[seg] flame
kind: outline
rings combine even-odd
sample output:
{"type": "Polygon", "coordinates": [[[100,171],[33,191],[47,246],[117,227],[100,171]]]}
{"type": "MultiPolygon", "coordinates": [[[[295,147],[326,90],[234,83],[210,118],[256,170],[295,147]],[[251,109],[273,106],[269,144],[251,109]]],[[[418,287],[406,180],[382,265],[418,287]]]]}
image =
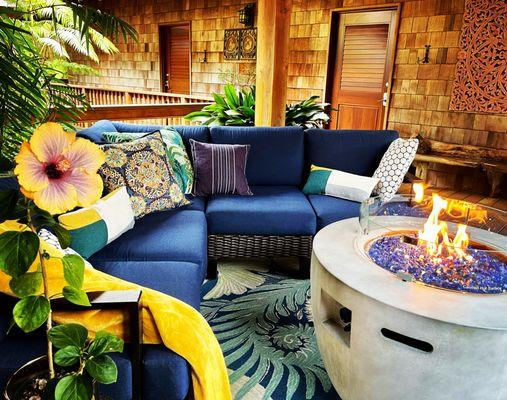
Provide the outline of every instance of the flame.
{"type": "MultiPolygon", "coordinates": [[[[466,224],[459,224],[457,231],[452,241],[449,239],[448,228],[446,221],[440,221],[439,217],[442,212],[458,214],[461,215],[465,212],[467,218],[469,213],[461,203],[458,207],[457,202],[446,200],[434,193],[432,196],[433,204],[431,212],[427,220],[424,225],[424,229],[419,231],[418,240],[419,245],[425,246],[427,253],[438,261],[440,257],[456,257],[469,259],[470,257],[467,253],[469,238],[466,224]]],[[[481,213],[477,213],[477,218],[481,218],[485,217],[481,213]]]]}
{"type": "Polygon", "coordinates": [[[414,193],[414,197],[413,201],[417,203],[421,203],[423,201],[424,197],[424,191],[425,189],[423,184],[421,183],[415,183],[412,185],[412,189],[414,193]]]}

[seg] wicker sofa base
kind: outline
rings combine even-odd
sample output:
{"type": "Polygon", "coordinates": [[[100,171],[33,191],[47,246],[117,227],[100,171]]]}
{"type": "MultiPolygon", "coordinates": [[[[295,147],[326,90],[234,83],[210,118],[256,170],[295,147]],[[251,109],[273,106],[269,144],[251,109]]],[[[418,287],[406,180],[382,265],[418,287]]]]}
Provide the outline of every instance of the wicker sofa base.
{"type": "Polygon", "coordinates": [[[312,248],[313,236],[285,236],[263,235],[208,235],[208,278],[212,278],[216,277],[217,260],[227,258],[264,258],[287,257],[298,257],[300,261],[300,273],[305,277],[309,275],[309,270],[312,248]]]}

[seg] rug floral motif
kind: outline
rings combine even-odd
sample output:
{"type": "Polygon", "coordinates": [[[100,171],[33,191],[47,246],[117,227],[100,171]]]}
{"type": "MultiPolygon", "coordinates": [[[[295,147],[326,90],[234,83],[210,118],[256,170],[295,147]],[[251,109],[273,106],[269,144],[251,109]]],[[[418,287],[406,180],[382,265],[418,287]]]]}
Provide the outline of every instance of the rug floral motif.
{"type": "Polygon", "coordinates": [[[315,337],[310,302],[310,280],[293,279],[278,273],[270,272],[267,265],[243,261],[222,263],[219,267],[219,280],[210,280],[203,285],[201,311],[212,327],[221,345],[230,374],[231,387],[236,400],[267,400],[340,399],[331,384],[322,362],[315,337]]]}

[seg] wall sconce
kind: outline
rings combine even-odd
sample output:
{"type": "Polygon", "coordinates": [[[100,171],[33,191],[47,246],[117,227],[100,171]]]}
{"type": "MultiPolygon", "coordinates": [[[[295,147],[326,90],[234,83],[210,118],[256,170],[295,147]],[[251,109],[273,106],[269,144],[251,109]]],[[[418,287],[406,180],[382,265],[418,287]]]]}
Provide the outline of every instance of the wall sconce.
{"type": "Polygon", "coordinates": [[[239,22],[247,27],[252,27],[254,23],[254,13],[255,3],[250,3],[240,10],[239,11],[239,22]]]}
{"type": "Polygon", "coordinates": [[[420,64],[427,64],[430,62],[429,55],[431,45],[425,45],[425,54],[423,58],[417,58],[417,63],[420,64]]]}
{"type": "Polygon", "coordinates": [[[203,58],[198,58],[198,62],[201,63],[206,63],[207,61],[207,50],[205,49],[202,54],[203,54],[203,58]]]}

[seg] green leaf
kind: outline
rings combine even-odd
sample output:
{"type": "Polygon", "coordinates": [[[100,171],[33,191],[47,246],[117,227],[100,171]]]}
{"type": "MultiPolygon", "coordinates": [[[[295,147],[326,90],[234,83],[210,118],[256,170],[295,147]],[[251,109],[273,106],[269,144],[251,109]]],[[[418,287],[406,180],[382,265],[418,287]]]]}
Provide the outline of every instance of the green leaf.
{"type": "Polygon", "coordinates": [[[54,360],[57,365],[64,366],[70,366],[76,364],[80,359],[80,349],[75,346],[66,346],[56,352],[54,356],[54,360]]]}
{"type": "Polygon", "coordinates": [[[81,256],[72,254],[68,255],[65,255],[62,259],[64,273],[64,277],[67,283],[71,286],[77,289],[81,289],[83,284],[85,263],[81,256]]]}
{"type": "Polygon", "coordinates": [[[110,384],[116,382],[118,373],[117,368],[113,360],[109,356],[105,355],[99,355],[101,356],[94,357],[86,361],[85,368],[88,373],[96,380],[101,383],[106,384],[110,384]]]}
{"type": "Polygon", "coordinates": [[[65,286],[63,289],[63,295],[65,299],[74,304],[84,306],[91,306],[87,294],[83,290],[76,288],[72,286],[65,286]]]}
{"type": "Polygon", "coordinates": [[[104,353],[113,352],[122,352],[124,344],[123,340],[112,334],[104,331],[97,332],[95,340],[91,343],[88,349],[88,353],[92,356],[98,356],[104,353]]]}
{"type": "Polygon", "coordinates": [[[226,115],[235,117],[236,116],[240,116],[244,115],[240,112],[236,110],[226,110],[224,111],[226,115]]]}
{"type": "Polygon", "coordinates": [[[215,103],[216,103],[221,106],[226,107],[227,107],[227,104],[224,99],[220,94],[216,93],[212,93],[212,95],[214,99],[215,103]]]}
{"type": "Polygon", "coordinates": [[[93,393],[93,389],[91,379],[85,376],[81,375],[69,375],[61,379],[58,383],[55,390],[55,400],[91,400],[93,393]]]}
{"type": "Polygon", "coordinates": [[[16,208],[17,203],[19,198],[19,190],[2,190],[0,193],[0,222],[10,219],[16,208]]]}
{"type": "Polygon", "coordinates": [[[39,248],[39,238],[35,233],[28,231],[21,232],[15,231],[9,231],[4,233],[0,234],[0,269],[12,277],[18,277],[27,272],[37,256],[39,248]]]}
{"type": "Polygon", "coordinates": [[[39,290],[41,286],[42,282],[42,274],[41,270],[36,272],[32,272],[26,273],[18,277],[12,278],[9,283],[9,286],[13,293],[20,297],[20,298],[36,294],[39,290]]]}
{"type": "Polygon", "coordinates": [[[55,326],[48,332],[49,339],[55,347],[60,348],[64,348],[70,346],[74,346],[80,349],[84,347],[88,336],[88,332],[86,328],[79,324],[70,323],[55,326]]]}
{"type": "Polygon", "coordinates": [[[50,228],[54,235],[57,237],[60,244],[63,249],[65,249],[69,247],[71,243],[71,236],[70,232],[57,223],[56,222],[50,226],[50,228]]]}
{"type": "Polygon", "coordinates": [[[13,317],[17,325],[25,332],[30,332],[40,327],[48,318],[50,310],[50,305],[48,300],[43,296],[29,296],[18,301],[13,310],[13,317]]]}
{"type": "Polygon", "coordinates": [[[239,100],[235,87],[231,84],[227,84],[224,86],[225,100],[230,108],[234,109],[238,107],[239,105],[239,100]]]}

